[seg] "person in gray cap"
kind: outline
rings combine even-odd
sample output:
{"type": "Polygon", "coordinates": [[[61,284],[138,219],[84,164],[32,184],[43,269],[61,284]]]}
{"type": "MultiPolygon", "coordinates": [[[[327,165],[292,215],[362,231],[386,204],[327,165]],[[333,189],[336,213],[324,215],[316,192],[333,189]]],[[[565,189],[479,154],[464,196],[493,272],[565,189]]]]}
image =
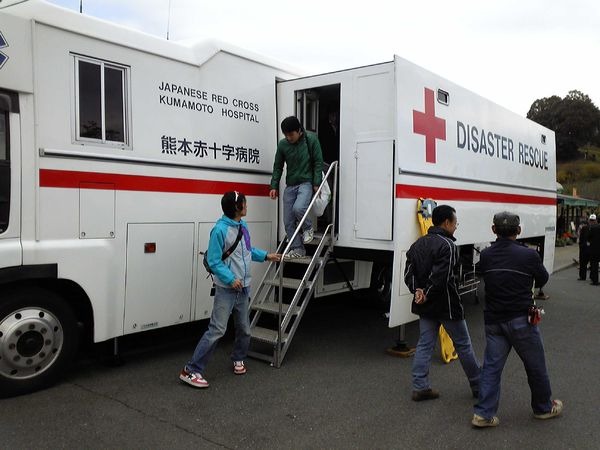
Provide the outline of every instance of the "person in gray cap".
{"type": "Polygon", "coordinates": [[[483,276],[485,287],[485,303],[484,314],[486,345],[480,381],[478,401],[474,408],[474,413],[471,424],[475,427],[494,427],[500,423],[496,415],[499,404],[502,369],[513,346],[524,364],[531,392],[531,405],[535,419],[547,419],[558,416],[564,407],[560,400],[553,400],[545,360],[544,349],[540,332],[538,326],[528,321],[528,310],[532,303],[532,289],[534,285],[541,287],[547,282],[549,276],[537,252],[516,240],[521,231],[519,216],[509,212],[502,212],[494,215],[492,230],[497,236],[497,240],[489,247],[482,251],[477,271],[483,276]]]}
{"type": "Polygon", "coordinates": [[[592,285],[599,285],[598,278],[598,272],[600,257],[600,224],[598,224],[596,214],[591,214],[589,218],[589,227],[588,241],[590,245],[590,252],[589,256],[590,262],[590,277],[592,285]]]}

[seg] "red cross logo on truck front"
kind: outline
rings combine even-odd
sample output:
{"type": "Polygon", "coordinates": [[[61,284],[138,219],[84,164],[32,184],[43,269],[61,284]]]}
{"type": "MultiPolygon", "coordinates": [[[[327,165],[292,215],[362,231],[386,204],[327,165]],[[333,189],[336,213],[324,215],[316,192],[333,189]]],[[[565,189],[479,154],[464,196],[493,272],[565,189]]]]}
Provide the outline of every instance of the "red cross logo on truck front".
{"type": "Polygon", "coordinates": [[[419,134],[425,135],[426,139],[426,162],[432,163],[436,163],[436,139],[446,140],[446,133],[445,120],[435,116],[435,112],[434,91],[430,89],[425,88],[425,113],[413,109],[413,132],[419,134]]]}

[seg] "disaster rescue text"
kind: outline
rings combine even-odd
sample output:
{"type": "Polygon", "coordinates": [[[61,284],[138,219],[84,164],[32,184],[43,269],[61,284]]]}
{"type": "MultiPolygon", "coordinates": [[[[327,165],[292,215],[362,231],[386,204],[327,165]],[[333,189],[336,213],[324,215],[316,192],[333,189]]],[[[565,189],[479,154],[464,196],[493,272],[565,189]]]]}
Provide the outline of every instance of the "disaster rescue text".
{"type": "Polygon", "coordinates": [[[527,144],[520,142],[516,145],[511,138],[467,124],[457,121],[457,148],[469,150],[477,154],[485,155],[511,161],[515,161],[515,154],[518,163],[548,171],[548,152],[532,145],[527,144]]]}

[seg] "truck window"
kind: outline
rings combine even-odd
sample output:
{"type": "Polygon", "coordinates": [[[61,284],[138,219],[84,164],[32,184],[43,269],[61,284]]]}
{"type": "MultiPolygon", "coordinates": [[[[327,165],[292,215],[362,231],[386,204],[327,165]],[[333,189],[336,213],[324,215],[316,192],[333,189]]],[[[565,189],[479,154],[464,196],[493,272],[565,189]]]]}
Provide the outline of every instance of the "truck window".
{"type": "Polygon", "coordinates": [[[127,84],[128,68],[104,61],[75,56],[76,85],[75,90],[77,121],[76,125],[78,141],[93,141],[101,143],[129,145],[127,125],[128,100],[126,88],[127,84]]]}
{"type": "Polygon", "coordinates": [[[9,136],[9,115],[8,111],[0,109],[0,233],[3,233],[8,227],[9,220],[10,202],[10,159],[9,136]]]}

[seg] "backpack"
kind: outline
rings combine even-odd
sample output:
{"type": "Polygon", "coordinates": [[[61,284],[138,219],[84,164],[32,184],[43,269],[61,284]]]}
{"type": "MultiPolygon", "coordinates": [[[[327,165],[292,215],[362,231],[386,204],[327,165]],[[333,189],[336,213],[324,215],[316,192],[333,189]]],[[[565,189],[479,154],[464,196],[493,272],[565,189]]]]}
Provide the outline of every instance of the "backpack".
{"type": "MultiPolygon", "coordinates": [[[[235,241],[229,249],[222,254],[221,260],[223,261],[233,253],[237,247],[242,237],[242,226],[240,223],[237,237],[235,241]]],[[[213,276],[213,272],[208,263],[207,258],[207,250],[203,254],[203,264],[209,276],[213,276]]]]}

